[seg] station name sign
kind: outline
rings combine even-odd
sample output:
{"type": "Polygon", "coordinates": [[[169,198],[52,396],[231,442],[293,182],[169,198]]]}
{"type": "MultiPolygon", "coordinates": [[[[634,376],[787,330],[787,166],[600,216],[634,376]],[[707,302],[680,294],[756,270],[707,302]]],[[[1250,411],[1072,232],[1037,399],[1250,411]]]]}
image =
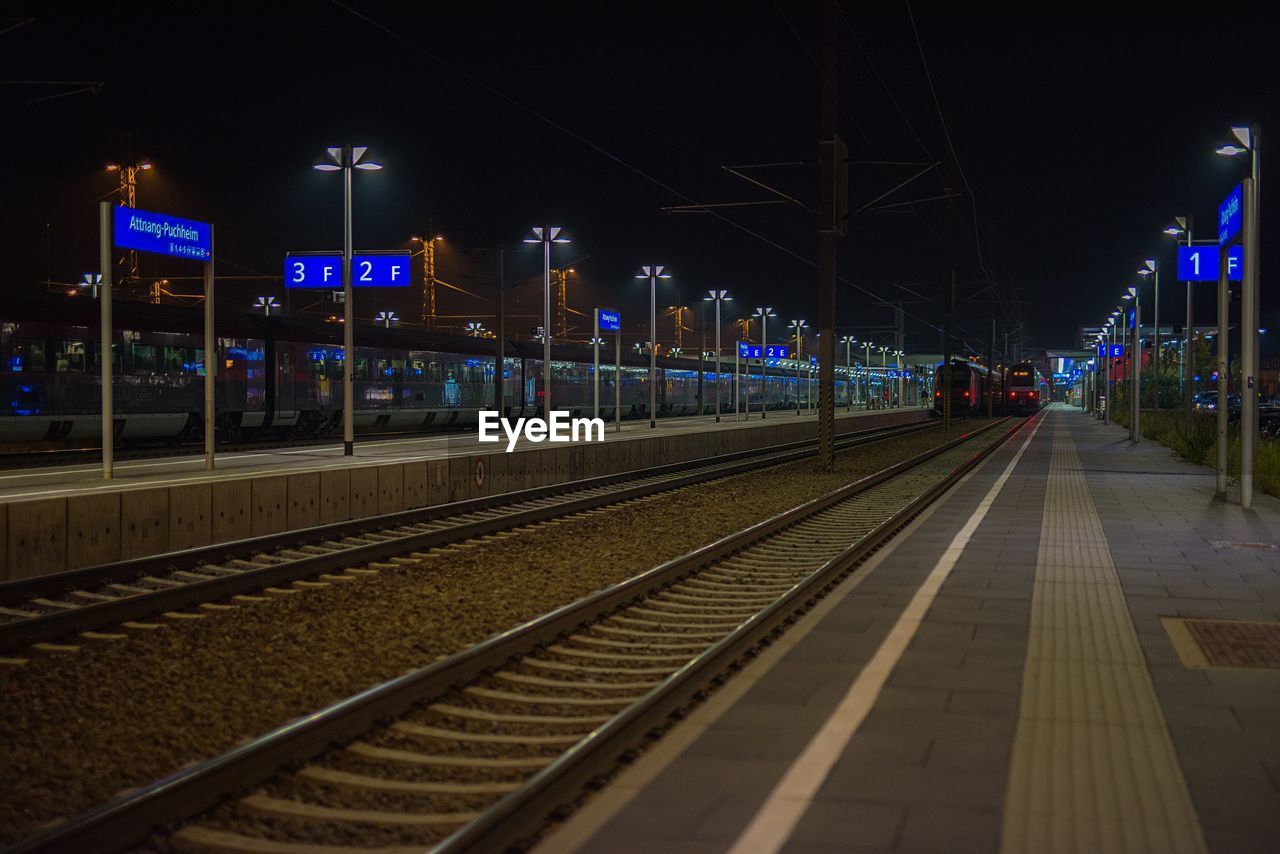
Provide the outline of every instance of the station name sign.
{"type": "Polygon", "coordinates": [[[602,308],[598,310],[599,314],[600,331],[610,331],[617,332],[621,330],[620,312],[610,309],[602,308]]]}
{"type": "MultiPolygon", "coordinates": [[[[406,287],[410,285],[410,256],[408,252],[388,252],[384,253],[356,253],[352,255],[351,283],[353,287],[406,287]]],[[[342,286],[342,254],[297,254],[286,256],[284,281],[287,288],[305,288],[330,289],[342,286]]]]}
{"type": "Polygon", "coordinates": [[[1240,233],[1242,221],[1243,198],[1241,185],[1237,185],[1222,202],[1218,210],[1218,239],[1219,245],[1226,244],[1240,233]]]}
{"type": "Polygon", "coordinates": [[[201,261],[210,261],[212,257],[212,228],[210,224],[158,213],[120,206],[113,209],[113,242],[116,247],[201,261]]]}
{"type": "Polygon", "coordinates": [[[763,347],[759,345],[753,345],[746,342],[738,342],[738,357],[744,359],[759,358],[763,358],[763,347]]]}

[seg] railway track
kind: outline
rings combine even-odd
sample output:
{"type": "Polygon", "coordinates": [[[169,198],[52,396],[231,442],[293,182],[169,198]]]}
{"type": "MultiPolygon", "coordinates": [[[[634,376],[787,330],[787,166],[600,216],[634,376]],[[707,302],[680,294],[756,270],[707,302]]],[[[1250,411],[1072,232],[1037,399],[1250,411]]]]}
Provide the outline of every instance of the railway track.
{"type": "MultiPolygon", "coordinates": [[[[177,620],[194,616],[179,609],[221,610],[266,595],[289,595],[297,590],[279,585],[340,583],[439,546],[522,527],[802,458],[813,453],[813,440],[771,448],[545,487],[386,515],[0,584],[0,653],[31,646],[43,652],[73,651],[78,644],[116,639],[122,632],[150,630],[157,624],[139,621],[160,615],[177,620]]],[[[841,438],[836,448],[845,449],[935,428],[938,422],[932,421],[891,428],[861,431],[841,438]]]]}
{"type": "Polygon", "coordinates": [[[393,850],[491,851],[523,846],[536,837],[554,811],[578,798],[589,781],[608,773],[754,648],[816,600],[1027,422],[1003,420],[898,464],[431,664],[353,696],[245,744],[121,797],[18,844],[13,851],[118,849],[148,839],[156,826],[172,827],[212,806],[212,810],[163,839],[180,849],[289,854],[331,846],[393,850]],[[235,801],[227,798],[266,781],[264,786],[235,801]]]}

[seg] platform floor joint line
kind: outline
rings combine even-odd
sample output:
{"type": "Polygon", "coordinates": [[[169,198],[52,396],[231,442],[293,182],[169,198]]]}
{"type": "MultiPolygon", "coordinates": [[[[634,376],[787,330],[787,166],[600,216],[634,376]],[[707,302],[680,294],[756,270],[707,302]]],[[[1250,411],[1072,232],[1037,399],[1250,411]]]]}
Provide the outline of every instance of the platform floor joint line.
{"type": "Polygon", "coordinates": [[[1206,852],[1203,834],[1167,728],[1076,447],[1066,427],[1055,427],[1033,591],[1029,640],[1003,816],[1001,852],[1206,852]]]}

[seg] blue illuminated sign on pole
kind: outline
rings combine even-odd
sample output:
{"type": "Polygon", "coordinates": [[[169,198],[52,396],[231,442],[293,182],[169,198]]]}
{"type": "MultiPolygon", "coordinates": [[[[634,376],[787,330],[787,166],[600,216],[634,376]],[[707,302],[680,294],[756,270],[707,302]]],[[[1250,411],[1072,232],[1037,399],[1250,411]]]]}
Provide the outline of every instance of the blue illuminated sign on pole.
{"type": "Polygon", "coordinates": [[[620,312],[613,310],[600,308],[599,310],[599,321],[601,331],[620,331],[620,312]]]}
{"type": "Polygon", "coordinates": [[[113,212],[112,231],[114,243],[116,247],[209,262],[212,257],[212,228],[210,224],[117,205],[113,212]]]}
{"type": "Polygon", "coordinates": [[[1124,344],[1114,344],[1109,346],[1109,355],[1114,358],[1119,358],[1124,356],[1124,344]]]}
{"type": "Polygon", "coordinates": [[[766,348],[765,356],[769,358],[777,358],[784,359],[789,358],[789,348],[786,346],[771,345],[766,348]]]}
{"type": "MultiPolygon", "coordinates": [[[[398,253],[355,253],[352,258],[352,287],[406,287],[411,285],[410,274],[410,254],[398,253]]],[[[288,255],[285,261],[285,284],[287,288],[317,288],[326,289],[341,287],[342,254],[317,254],[313,255],[288,255]]]]}
{"type": "Polygon", "coordinates": [[[342,259],[340,255],[291,255],[286,257],[284,282],[287,288],[337,288],[342,286],[342,259]]]}
{"type": "Polygon", "coordinates": [[[372,254],[354,254],[352,260],[352,287],[406,287],[411,285],[410,276],[410,256],[408,252],[402,253],[372,254]]]}
{"type": "MultiPolygon", "coordinates": [[[[1177,278],[1181,281],[1217,281],[1220,253],[1219,247],[1211,246],[1178,246],[1177,267],[1177,278]]],[[[1242,280],[1243,258],[1243,246],[1237,244],[1228,249],[1228,280],[1237,281],[1242,280]]]]}
{"type": "Polygon", "coordinates": [[[752,345],[746,342],[738,342],[738,353],[740,358],[744,359],[759,358],[763,358],[763,347],[759,345],[752,345]]]}
{"type": "Polygon", "coordinates": [[[1218,239],[1219,245],[1226,244],[1239,234],[1241,229],[1243,205],[1242,200],[1242,187],[1238,184],[1221,204],[1218,210],[1218,239]]]}
{"type": "Polygon", "coordinates": [[[815,366],[818,364],[818,358],[815,356],[811,356],[810,359],[810,365],[815,366]]]}

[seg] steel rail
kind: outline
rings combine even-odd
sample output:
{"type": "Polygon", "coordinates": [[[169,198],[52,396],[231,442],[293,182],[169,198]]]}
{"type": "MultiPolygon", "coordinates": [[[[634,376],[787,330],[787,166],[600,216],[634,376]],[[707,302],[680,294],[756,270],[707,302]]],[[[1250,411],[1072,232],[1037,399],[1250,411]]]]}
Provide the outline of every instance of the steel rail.
{"type": "MultiPolygon", "coordinates": [[[[991,445],[976,454],[827,563],[656,686],[646,696],[607,721],[466,826],[459,829],[431,850],[440,854],[521,849],[547,827],[549,815],[581,794],[588,784],[618,768],[620,758],[643,743],[652,732],[661,730],[746,654],[816,602],[960,480],[1034,419],[1028,419],[991,445]]],[[[1010,419],[1006,418],[944,446],[948,450],[980,432],[1010,419]]]]}
{"type": "MultiPolygon", "coordinates": [[[[228,793],[257,785],[288,765],[311,759],[338,743],[352,739],[386,719],[402,715],[417,704],[476,679],[537,647],[583,627],[714,562],[850,497],[898,476],[1009,420],[1005,418],[824,495],[489,638],[483,642],[292,721],[260,737],[129,792],[23,840],[9,850],[15,854],[49,850],[112,851],[143,841],[155,826],[183,821],[211,806],[228,793]]],[[[606,724],[554,763],[563,781],[590,776],[604,761],[600,746],[619,744],[641,714],[647,721],[672,704],[661,700],[666,691],[685,699],[706,665],[693,666],[714,651],[719,661],[732,649],[725,639],[668,679],[643,700],[644,710],[620,714],[629,726],[606,724]]],[[[563,787],[544,770],[491,809],[498,811],[445,841],[458,851],[491,837],[508,817],[523,824],[563,787]]],[[[961,467],[930,493],[938,494],[999,445],[999,441],[961,467]]],[[[756,616],[742,626],[755,637],[774,628],[779,621],[756,616]]],[[[901,511],[877,530],[883,537],[910,518],[901,511]]],[[[881,542],[865,536],[844,554],[875,549],[881,542]]],[[[791,604],[813,585],[804,585],[783,596],[791,604]]],[[[781,603],[775,603],[763,613],[777,615],[781,603]]],[[[910,507],[924,507],[918,499],[910,507]]]]}
{"type": "MultiPolygon", "coordinates": [[[[407,534],[372,543],[346,546],[326,553],[163,588],[0,623],[0,652],[244,593],[402,555],[753,470],[761,466],[783,464],[813,455],[816,440],[804,440],[762,450],[746,451],[423,508],[99,566],[0,585],[0,605],[15,605],[41,597],[57,596],[76,589],[96,589],[146,576],[163,576],[180,569],[188,569],[329,542],[501,508],[512,508],[509,512],[417,534],[407,534]],[[513,507],[551,497],[566,497],[565,501],[519,510],[513,507]],[[605,486],[620,487],[609,492],[570,497],[605,486]]],[[[860,431],[842,437],[838,447],[845,449],[931,429],[939,422],[933,421],[860,431]]]]}

